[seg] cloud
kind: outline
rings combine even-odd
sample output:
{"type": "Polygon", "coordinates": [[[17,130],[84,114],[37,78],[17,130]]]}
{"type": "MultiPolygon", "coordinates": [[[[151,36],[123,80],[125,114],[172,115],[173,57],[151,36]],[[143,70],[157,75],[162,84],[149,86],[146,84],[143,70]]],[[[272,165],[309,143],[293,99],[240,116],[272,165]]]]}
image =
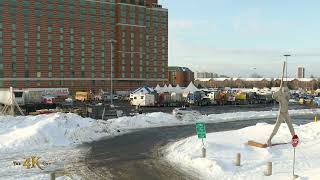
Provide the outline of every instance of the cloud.
{"type": "Polygon", "coordinates": [[[173,30],[178,29],[193,28],[195,24],[194,21],[186,19],[178,19],[180,20],[175,19],[171,20],[169,18],[169,27],[173,29],[173,30]]]}
{"type": "Polygon", "coordinates": [[[250,36],[255,35],[259,35],[265,33],[267,29],[265,23],[263,20],[261,10],[257,8],[253,8],[251,9],[247,9],[245,12],[238,15],[234,17],[232,21],[233,29],[235,32],[244,35],[248,35],[250,36]]]}
{"type": "Polygon", "coordinates": [[[186,19],[169,19],[169,32],[172,34],[179,32],[186,32],[190,33],[199,32],[199,31],[205,33],[212,32],[216,28],[213,22],[209,20],[205,19],[200,20],[186,19]],[[199,28],[200,27],[202,28],[199,28]]]}

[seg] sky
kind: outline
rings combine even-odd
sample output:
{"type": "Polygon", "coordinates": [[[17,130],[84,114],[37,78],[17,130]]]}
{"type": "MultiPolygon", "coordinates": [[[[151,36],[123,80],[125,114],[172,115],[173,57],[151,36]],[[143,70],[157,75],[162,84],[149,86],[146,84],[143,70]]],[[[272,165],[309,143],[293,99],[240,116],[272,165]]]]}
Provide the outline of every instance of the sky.
{"type": "Polygon", "coordinates": [[[284,54],[291,54],[292,56],[288,58],[288,77],[297,77],[297,68],[301,66],[306,68],[306,77],[315,76],[320,78],[320,71],[318,70],[320,66],[320,0],[203,0],[159,0],[160,4],[169,9],[169,66],[186,66],[195,72],[200,71],[214,72],[219,74],[223,74],[234,77],[249,77],[252,73],[257,73],[265,77],[280,77],[281,75],[283,61],[285,60],[284,54]]]}

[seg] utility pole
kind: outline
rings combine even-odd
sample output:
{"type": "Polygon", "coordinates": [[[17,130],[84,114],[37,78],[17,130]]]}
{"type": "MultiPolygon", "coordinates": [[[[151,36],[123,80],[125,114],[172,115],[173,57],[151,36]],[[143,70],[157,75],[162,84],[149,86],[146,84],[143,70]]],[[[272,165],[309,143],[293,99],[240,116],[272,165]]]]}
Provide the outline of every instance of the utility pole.
{"type": "Polygon", "coordinates": [[[113,106],[113,70],[114,54],[114,43],[118,42],[117,41],[113,39],[112,39],[107,42],[110,42],[111,46],[111,50],[110,65],[110,89],[111,87],[110,94],[110,106],[113,106]]]}

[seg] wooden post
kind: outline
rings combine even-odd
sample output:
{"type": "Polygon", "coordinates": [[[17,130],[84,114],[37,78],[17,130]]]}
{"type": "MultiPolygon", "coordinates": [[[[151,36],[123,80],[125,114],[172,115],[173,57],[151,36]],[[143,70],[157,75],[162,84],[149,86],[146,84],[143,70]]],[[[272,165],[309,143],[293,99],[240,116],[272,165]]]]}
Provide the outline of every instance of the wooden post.
{"type": "Polygon", "coordinates": [[[267,171],[265,172],[265,176],[271,176],[272,174],[272,162],[268,162],[267,165],[267,171]]]}
{"type": "Polygon", "coordinates": [[[105,112],[105,106],[102,113],[102,120],[104,120],[105,112]]]}
{"type": "Polygon", "coordinates": [[[241,166],[241,154],[239,153],[237,153],[236,160],[236,166],[241,166]]]}
{"type": "Polygon", "coordinates": [[[55,172],[51,172],[53,173],[50,173],[50,180],[55,180],[56,179],[55,176],[55,172]]]}
{"type": "Polygon", "coordinates": [[[202,147],[202,158],[206,158],[206,148],[204,147],[202,147]]]}

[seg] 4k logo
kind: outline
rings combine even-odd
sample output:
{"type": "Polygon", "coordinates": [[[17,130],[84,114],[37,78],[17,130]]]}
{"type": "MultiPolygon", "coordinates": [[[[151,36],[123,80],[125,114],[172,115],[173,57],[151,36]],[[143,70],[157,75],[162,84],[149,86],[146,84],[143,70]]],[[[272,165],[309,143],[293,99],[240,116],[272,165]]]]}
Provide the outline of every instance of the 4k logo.
{"type": "Polygon", "coordinates": [[[39,161],[40,157],[35,156],[31,156],[31,157],[24,160],[23,165],[22,163],[18,161],[13,161],[14,166],[20,166],[22,164],[22,166],[26,168],[27,169],[35,168],[39,168],[40,170],[44,170],[43,166],[44,167],[49,165],[52,163],[42,162],[39,161]]]}
{"type": "Polygon", "coordinates": [[[32,156],[30,157],[32,158],[28,158],[24,161],[23,166],[27,168],[27,169],[39,167],[38,168],[42,170],[44,169],[39,165],[39,161],[40,157],[32,156]]]}

